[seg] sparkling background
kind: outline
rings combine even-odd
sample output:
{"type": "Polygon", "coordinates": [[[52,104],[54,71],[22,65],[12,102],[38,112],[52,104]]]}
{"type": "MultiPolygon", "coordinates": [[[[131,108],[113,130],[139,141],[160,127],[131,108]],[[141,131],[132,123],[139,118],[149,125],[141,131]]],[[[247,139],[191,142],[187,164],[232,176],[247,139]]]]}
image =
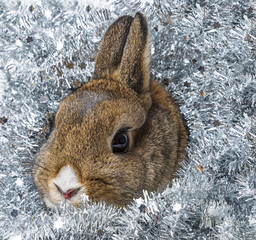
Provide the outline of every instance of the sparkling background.
{"type": "Polygon", "coordinates": [[[255,239],[256,231],[256,74],[256,2],[252,0],[229,1],[225,0],[175,0],[129,1],[121,0],[101,3],[92,1],[42,1],[0,1],[0,177],[0,239],[157,239],[255,239]],[[78,211],[70,206],[62,206],[62,214],[47,211],[34,186],[31,173],[35,156],[50,130],[48,126],[62,98],[71,92],[73,88],[90,80],[93,73],[95,58],[102,37],[108,26],[121,15],[129,14],[133,16],[138,11],[143,11],[147,16],[152,37],[152,77],[163,83],[178,101],[190,128],[190,144],[187,149],[188,161],[183,163],[184,167],[171,187],[160,193],[150,194],[145,192],[143,199],[137,199],[123,212],[111,207],[105,207],[104,203],[88,205],[88,201],[85,197],[83,209],[78,211]]]}

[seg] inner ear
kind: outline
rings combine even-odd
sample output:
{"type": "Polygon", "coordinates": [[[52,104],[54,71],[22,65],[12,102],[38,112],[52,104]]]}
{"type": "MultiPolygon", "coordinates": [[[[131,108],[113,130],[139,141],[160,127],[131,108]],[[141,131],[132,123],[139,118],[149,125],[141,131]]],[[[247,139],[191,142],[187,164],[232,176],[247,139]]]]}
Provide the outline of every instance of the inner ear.
{"type": "Polygon", "coordinates": [[[93,79],[102,79],[107,78],[117,69],[120,64],[123,53],[123,51],[129,31],[133,18],[130,16],[122,16],[115,21],[108,29],[105,34],[101,43],[100,49],[97,56],[96,61],[93,79]]]}
{"type": "Polygon", "coordinates": [[[150,83],[151,61],[151,46],[150,35],[147,23],[146,17],[141,13],[136,13],[134,18],[130,27],[128,38],[125,45],[119,72],[121,79],[125,80],[130,87],[139,94],[146,93],[150,91],[150,83]]]}

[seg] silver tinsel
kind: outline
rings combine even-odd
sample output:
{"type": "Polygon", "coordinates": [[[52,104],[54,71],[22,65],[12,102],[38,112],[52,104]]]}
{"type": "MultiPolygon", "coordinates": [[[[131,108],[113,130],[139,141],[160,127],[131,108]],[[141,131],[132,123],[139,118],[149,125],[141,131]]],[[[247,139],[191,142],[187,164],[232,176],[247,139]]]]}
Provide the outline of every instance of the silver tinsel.
{"type": "Polygon", "coordinates": [[[87,4],[82,1],[42,1],[10,1],[0,2],[0,122],[0,239],[209,239],[255,239],[256,233],[256,4],[255,0],[172,0],[130,1],[120,0],[101,4],[87,4]],[[147,16],[152,36],[152,50],[153,62],[152,77],[163,83],[178,101],[190,129],[190,144],[187,149],[188,157],[172,186],[163,192],[153,193],[144,192],[144,198],[137,199],[123,212],[113,207],[107,207],[104,203],[96,204],[90,203],[85,197],[83,208],[78,210],[66,205],[62,205],[62,211],[47,211],[34,186],[31,173],[34,158],[49,131],[47,125],[63,97],[70,93],[74,87],[90,80],[99,43],[107,27],[118,17],[125,14],[133,15],[138,11],[143,11],[147,16]]]}

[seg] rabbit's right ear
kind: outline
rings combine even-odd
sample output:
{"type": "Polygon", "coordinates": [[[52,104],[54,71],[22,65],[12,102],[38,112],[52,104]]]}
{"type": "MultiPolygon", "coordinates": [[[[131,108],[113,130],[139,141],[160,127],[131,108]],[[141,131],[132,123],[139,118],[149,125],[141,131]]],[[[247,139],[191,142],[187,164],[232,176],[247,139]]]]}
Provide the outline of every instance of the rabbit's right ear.
{"type": "Polygon", "coordinates": [[[147,20],[144,14],[137,12],[134,18],[130,28],[123,54],[119,69],[116,74],[119,74],[119,78],[125,81],[128,85],[131,88],[137,93],[142,96],[150,92],[150,84],[151,62],[151,46],[150,33],[148,27],[147,20]]]}
{"type": "Polygon", "coordinates": [[[115,71],[116,71],[122,59],[123,51],[129,32],[130,27],[134,17],[128,16],[123,16],[117,19],[107,30],[101,43],[100,50],[97,56],[93,79],[101,79],[108,78],[115,71]]]}

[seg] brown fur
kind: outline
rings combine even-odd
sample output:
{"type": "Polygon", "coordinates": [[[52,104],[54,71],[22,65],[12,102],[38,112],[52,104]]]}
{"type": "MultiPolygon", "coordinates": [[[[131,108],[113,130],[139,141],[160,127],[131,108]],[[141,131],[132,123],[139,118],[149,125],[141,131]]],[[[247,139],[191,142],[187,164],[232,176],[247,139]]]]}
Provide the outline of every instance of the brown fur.
{"type": "Polygon", "coordinates": [[[94,79],[63,100],[56,115],[56,126],[47,142],[42,148],[35,162],[34,171],[35,183],[44,197],[50,197],[49,181],[56,177],[61,169],[68,164],[72,167],[85,189],[85,193],[94,201],[101,201],[121,207],[125,206],[133,199],[141,196],[143,190],[153,191],[164,188],[171,182],[178,167],[178,162],[182,161],[187,143],[187,132],[178,106],[167,92],[157,83],[150,80],[150,38],[146,20],[143,14],[137,13],[134,18],[126,16],[120,18],[109,27],[101,44],[101,48],[96,61],[94,79]],[[111,152],[111,142],[117,131],[124,127],[130,127],[132,143],[128,151],[122,154],[116,154],[111,152]]]}

